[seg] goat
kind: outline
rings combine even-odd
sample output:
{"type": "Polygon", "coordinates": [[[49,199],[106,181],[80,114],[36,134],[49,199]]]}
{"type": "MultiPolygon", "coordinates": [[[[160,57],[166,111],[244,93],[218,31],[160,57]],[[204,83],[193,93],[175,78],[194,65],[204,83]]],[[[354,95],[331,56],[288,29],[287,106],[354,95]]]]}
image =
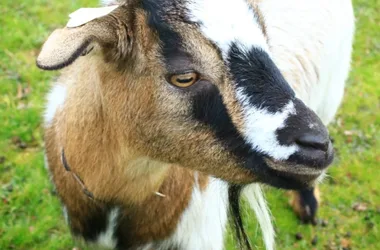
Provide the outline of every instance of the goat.
{"type": "Polygon", "coordinates": [[[67,27],[54,31],[46,41],[37,59],[37,67],[46,70],[63,70],[48,96],[48,103],[45,115],[45,134],[46,164],[64,209],[64,213],[73,235],[109,248],[126,249],[223,249],[224,235],[229,207],[241,247],[249,249],[250,245],[242,225],[239,203],[240,194],[245,194],[256,213],[262,228],[267,249],[274,249],[274,234],[267,208],[258,182],[285,189],[306,189],[314,186],[323,176],[333,157],[333,148],[325,125],[332,119],[342,98],[345,79],[348,75],[353,29],[353,17],[351,1],[316,1],[292,0],[288,1],[202,0],[122,0],[116,1],[103,1],[109,7],[73,13],[67,27]]]}

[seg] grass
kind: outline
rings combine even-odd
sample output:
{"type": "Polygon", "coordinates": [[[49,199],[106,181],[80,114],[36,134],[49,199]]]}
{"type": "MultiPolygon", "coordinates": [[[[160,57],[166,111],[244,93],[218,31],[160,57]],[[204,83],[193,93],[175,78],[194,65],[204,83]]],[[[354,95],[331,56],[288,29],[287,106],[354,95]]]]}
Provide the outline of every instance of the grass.
{"type": "MultiPolygon", "coordinates": [[[[35,67],[35,56],[43,41],[53,29],[63,25],[67,20],[67,14],[82,6],[96,6],[96,0],[60,1],[38,0],[30,1],[1,0],[0,9],[0,182],[0,249],[72,249],[77,245],[72,240],[62,217],[59,203],[53,193],[49,179],[43,165],[43,153],[41,119],[45,96],[54,73],[42,72],[35,67]]],[[[327,223],[323,226],[300,225],[288,205],[283,191],[268,190],[268,197],[276,223],[278,249],[380,249],[380,185],[378,176],[380,163],[379,145],[380,75],[380,7],[375,0],[354,0],[355,12],[357,19],[357,26],[351,74],[347,86],[344,102],[336,118],[336,122],[330,126],[331,133],[335,140],[337,155],[329,177],[321,187],[323,194],[323,202],[319,214],[327,223]],[[315,236],[319,237],[316,246],[311,246],[311,241],[315,236]],[[302,233],[303,240],[295,240],[295,233],[302,233]],[[354,204],[360,205],[360,212],[353,209],[354,204]]],[[[250,237],[259,249],[263,249],[258,228],[252,215],[246,215],[246,221],[250,237]]],[[[233,248],[230,241],[228,250],[233,248]]]]}

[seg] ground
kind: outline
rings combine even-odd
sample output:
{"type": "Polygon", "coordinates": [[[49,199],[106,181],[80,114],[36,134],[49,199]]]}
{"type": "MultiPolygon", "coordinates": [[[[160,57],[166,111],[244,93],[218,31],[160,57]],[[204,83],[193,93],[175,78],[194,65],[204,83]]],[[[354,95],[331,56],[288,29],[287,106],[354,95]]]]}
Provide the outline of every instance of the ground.
{"type": "MultiPolygon", "coordinates": [[[[63,219],[58,200],[55,196],[47,174],[44,168],[41,118],[45,101],[44,97],[48,90],[52,79],[57,74],[42,72],[35,67],[35,57],[42,43],[53,29],[62,26],[67,20],[67,15],[81,6],[96,6],[97,0],[58,1],[40,0],[26,0],[22,1],[2,0],[0,4],[0,187],[0,249],[50,249],[74,249],[77,245],[72,240],[63,219]]],[[[354,0],[357,27],[351,73],[347,85],[344,101],[335,122],[329,128],[335,141],[336,158],[327,178],[322,186],[323,200],[319,215],[322,222],[317,226],[303,225],[299,223],[288,205],[284,192],[268,188],[266,191],[276,224],[278,249],[380,249],[380,201],[379,162],[380,86],[378,82],[380,78],[380,3],[376,0],[354,0]]],[[[250,238],[258,249],[263,249],[259,231],[255,222],[255,217],[247,212],[246,223],[250,238]]],[[[228,239],[228,249],[233,249],[233,243],[228,239]]]]}

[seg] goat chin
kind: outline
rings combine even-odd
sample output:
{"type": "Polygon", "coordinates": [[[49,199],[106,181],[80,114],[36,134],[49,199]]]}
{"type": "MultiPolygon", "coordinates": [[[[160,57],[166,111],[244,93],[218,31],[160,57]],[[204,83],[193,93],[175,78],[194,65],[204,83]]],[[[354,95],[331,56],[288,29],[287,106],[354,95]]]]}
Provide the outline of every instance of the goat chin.
{"type": "Polygon", "coordinates": [[[260,185],[261,184],[250,184],[243,189],[243,194],[250,206],[254,211],[260,226],[263,235],[263,239],[267,250],[275,250],[275,233],[271,218],[270,210],[269,209],[260,185]]]}

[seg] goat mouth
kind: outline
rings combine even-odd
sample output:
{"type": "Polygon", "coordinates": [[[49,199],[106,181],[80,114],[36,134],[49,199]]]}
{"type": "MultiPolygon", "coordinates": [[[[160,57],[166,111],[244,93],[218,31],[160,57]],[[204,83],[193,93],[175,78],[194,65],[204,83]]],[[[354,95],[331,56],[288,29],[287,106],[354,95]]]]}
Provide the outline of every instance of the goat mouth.
{"type": "Polygon", "coordinates": [[[301,189],[309,188],[315,185],[318,179],[322,174],[323,173],[315,175],[313,174],[309,175],[305,174],[298,174],[286,172],[279,171],[271,169],[269,169],[268,172],[271,175],[264,178],[262,180],[264,184],[268,184],[274,187],[284,189],[298,190],[301,189]]]}
{"type": "Polygon", "coordinates": [[[287,175],[302,176],[317,176],[321,175],[324,171],[322,167],[322,169],[310,167],[300,164],[287,164],[283,162],[270,159],[265,159],[266,164],[269,168],[278,172],[283,173],[287,175]]]}
{"type": "Polygon", "coordinates": [[[301,189],[308,188],[314,186],[319,179],[326,171],[322,169],[311,168],[306,166],[300,165],[290,165],[283,162],[276,162],[266,157],[260,167],[255,167],[254,170],[255,174],[260,182],[264,183],[277,188],[286,189],[301,189]]]}

